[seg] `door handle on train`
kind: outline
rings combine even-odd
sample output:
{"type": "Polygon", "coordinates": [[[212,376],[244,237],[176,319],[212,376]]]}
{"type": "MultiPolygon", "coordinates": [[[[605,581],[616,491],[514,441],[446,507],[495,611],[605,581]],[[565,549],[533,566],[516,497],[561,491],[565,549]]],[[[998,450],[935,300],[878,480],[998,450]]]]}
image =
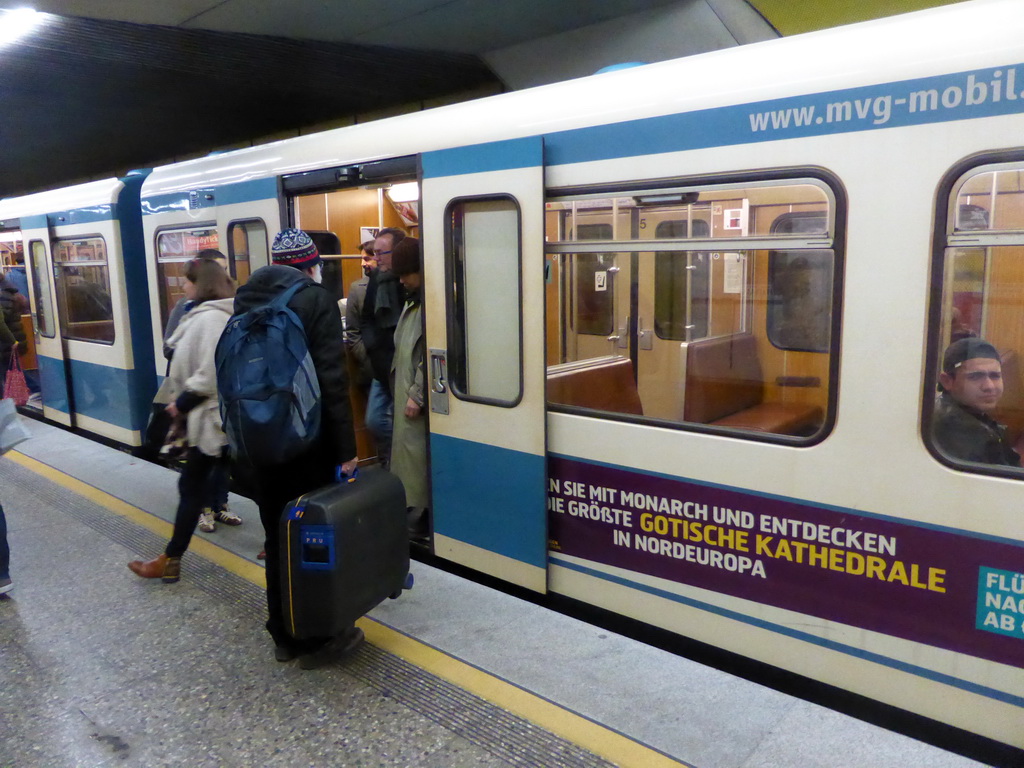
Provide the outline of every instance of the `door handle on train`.
{"type": "Polygon", "coordinates": [[[638,334],[638,345],[640,350],[653,350],[653,330],[644,328],[642,319],[639,319],[637,324],[638,334]]]}
{"type": "Polygon", "coordinates": [[[429,399],[431,412],[443,415],[449,414],[449,399],[447,377],[446,350],[440,349],[430,349],[428,353],[430,364],[430,395],[429,399]]]}

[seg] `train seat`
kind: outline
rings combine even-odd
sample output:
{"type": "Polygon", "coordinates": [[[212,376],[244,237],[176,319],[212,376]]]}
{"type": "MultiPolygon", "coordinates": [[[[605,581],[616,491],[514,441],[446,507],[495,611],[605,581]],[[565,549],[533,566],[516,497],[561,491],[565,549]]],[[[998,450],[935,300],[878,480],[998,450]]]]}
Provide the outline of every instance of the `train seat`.
{"type": "Polygon", "coordinates": [[[547,368],[547,397],[550,404],[565,405],[611,412],[642,415],[643,411],[634,376],[632,361],[624,356],[606,356],[551,366],[547,368]]]}
{"type": "Polygon", "coordinates": [[[822,423],[821,407],[802,404],[764,401],[764,382],[756,347],[756,339],[750,334],[737,334],[685,344],[686,369],[683,417],[685,421],[778,434],[803,435],[811,433],[822,423]]]}

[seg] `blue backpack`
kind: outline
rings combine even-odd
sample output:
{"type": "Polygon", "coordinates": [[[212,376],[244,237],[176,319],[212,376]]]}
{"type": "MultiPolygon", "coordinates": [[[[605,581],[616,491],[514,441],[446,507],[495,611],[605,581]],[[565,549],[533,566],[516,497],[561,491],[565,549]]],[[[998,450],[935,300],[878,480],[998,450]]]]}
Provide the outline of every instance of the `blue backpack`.
{"type": "Polygon", "coordinates": [[[232,318],[226,326],[216,348],[215,357],[221,416],[233,457],[255,467],[281,464],[307,451],[318,438],[321,416],[321,392],[302,323],[286,305],[295,293],[310,284],[302,281],[290,287],[269,302],[232,318]]]}

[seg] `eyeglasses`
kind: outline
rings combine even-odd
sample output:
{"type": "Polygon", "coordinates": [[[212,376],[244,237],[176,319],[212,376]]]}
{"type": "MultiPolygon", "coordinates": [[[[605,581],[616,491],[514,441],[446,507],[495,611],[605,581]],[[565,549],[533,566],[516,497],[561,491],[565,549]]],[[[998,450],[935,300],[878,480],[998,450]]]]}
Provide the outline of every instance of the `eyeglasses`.
{"type": "Polygon", "coordinates": [[[374,250],[374,255],[377,256],[388,255],[392,253],[392,251],[390,250],[384,251],[378,250],[374,250]]]}

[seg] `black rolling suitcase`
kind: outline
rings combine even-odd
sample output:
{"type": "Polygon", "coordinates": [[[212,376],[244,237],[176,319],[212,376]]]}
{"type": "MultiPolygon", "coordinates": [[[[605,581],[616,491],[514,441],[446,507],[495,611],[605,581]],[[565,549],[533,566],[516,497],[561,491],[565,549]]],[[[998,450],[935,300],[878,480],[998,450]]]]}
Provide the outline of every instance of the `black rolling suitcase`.
{"type": "Polygon", "coordinates": [[[289,505],[281,520],[281,588],[285,623],[291,634],[298,639],[336,636],[386,598],[398,596],[411,580],[409,573],[409,548],[404,487],[395,475],[379,469],[371,469],[358,474],[354,480],[335,483],[300,497],[289,505]]]}

